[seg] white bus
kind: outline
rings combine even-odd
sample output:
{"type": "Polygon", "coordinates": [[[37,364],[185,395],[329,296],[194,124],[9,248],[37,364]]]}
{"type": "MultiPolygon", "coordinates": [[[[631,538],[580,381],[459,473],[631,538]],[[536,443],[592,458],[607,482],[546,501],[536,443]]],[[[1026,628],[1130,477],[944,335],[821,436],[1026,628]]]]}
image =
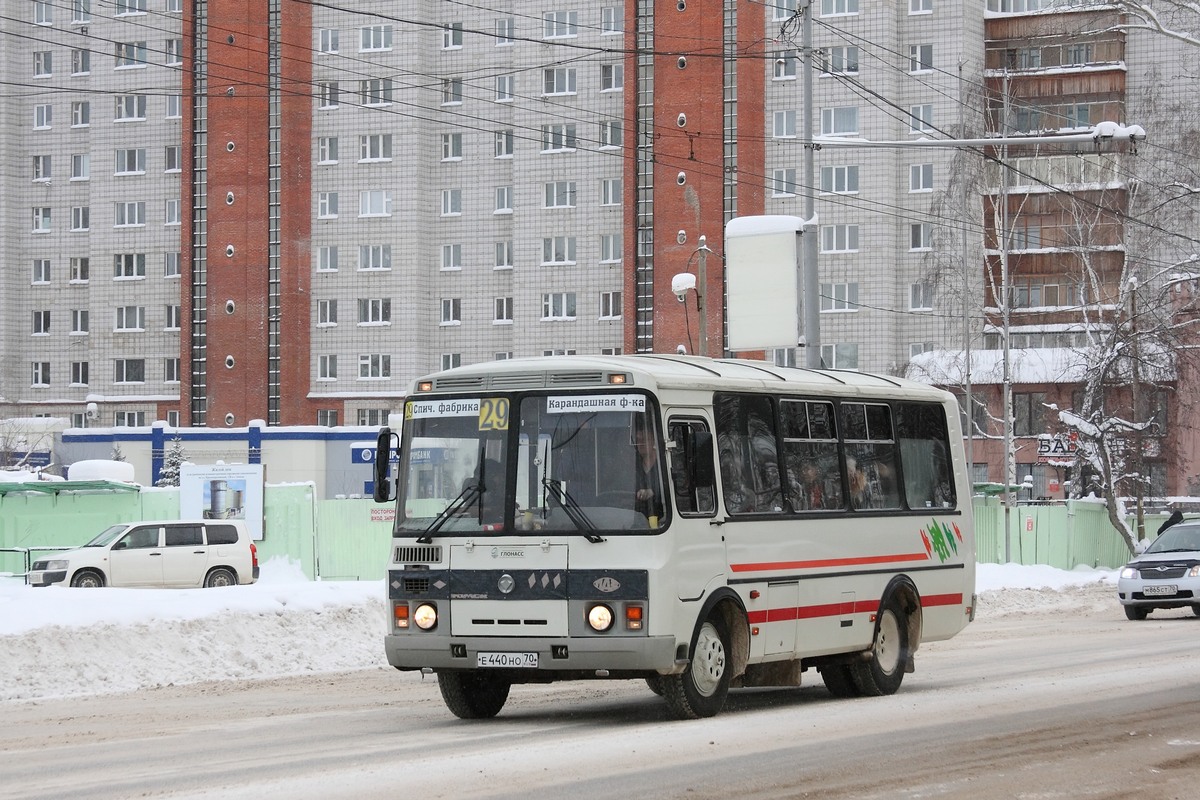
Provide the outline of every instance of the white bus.
{"type": "Polygon", "coordinates": [[[619,357],[555,357],[487,363],[440,372],[416,381],[404,404],[402,431],[381,430],[376,457],[375,500],[397,502],[387,584],[391,619],[385,641],[386,658],[396,669],[432,671],[449,710],[461,718],[492,717],[504,707],[512,684],[589,678],[644,679],[679,719],[719,713],[731,686],[799,686],[805,670],[816,669],[834,696],[883,695],[897,691],[920,643],[952,637],[973,618],[975,557],[971,504],[956,400],[947,392],[901,379],[853,372],[788,368],[753,361],[646,355],[619,357]]]}

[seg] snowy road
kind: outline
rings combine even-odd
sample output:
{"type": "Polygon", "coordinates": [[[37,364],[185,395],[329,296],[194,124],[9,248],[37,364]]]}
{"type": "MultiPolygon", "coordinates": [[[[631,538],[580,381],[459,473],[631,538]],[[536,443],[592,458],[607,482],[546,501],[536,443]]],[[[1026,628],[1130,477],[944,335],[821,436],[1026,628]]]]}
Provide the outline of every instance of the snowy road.
{"type": "Polygon", "coordinates": [[[1076,589],[1069,603],[1023,605],[1017,589],[993,613],[981,602],[980,618],[953,641],[924,646],[898,695],[886,698],[834,700],[815,677],[800,691],[736,691],[722,716],[694,722],[671,722],[661,701],[638,682],[605,682],[516,687],[505,710],[494,720],[468,724],[444,709],[434,681],[382,669],[254,682],[216,682],[78,699],[12,702],[0,706],[0,798],[118,797],[325,798],[353,797],[488,798],[792,798],[1028,798],[1136,796],[1164,800],[1194,797],[1200,774],[1200,675],[1195,668],[1200,619],[1187,612],[1158,612],[1145,622],[1127,622],[1107,585],[1076,589]]]}

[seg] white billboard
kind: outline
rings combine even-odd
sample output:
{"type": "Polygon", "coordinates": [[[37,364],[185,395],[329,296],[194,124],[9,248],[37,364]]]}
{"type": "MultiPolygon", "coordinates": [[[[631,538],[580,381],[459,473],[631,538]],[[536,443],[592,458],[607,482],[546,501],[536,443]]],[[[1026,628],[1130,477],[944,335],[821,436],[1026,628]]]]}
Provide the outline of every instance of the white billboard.
{"type": "Polygon", "coordinates": [[[252,538],[260,541],[263,537],[263,501],[264,473],[262,464],[203,465],[181,464],[180,469],[180,519],[243,519],[252,538]]]}
{"type": "Polygon", "coordinates": [[[798,261],[800,250],[800,235],[805,222],[799,217],[782,215],[761,215],[736,218],[727,223],[724,240],[728,323],[728,346],[731,351],[761,350],[797,346],[799,335],[798,261]]]}

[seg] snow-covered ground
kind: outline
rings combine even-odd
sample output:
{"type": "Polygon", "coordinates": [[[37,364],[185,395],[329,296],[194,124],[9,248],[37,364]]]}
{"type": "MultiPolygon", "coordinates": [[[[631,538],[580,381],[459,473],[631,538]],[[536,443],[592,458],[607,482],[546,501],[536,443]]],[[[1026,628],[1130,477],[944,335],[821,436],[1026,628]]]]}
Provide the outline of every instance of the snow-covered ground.
{"type": "MultiPolygon", "coordinates": [[[[260,679],[300,674],[386,667],[381,645],[386,622],[383,582],[316,582],[307,580],[296,564],[277,558],[264,562],[259,582],[251,586],[186,590],[31,588],[16,580],[0,579],[0,702],[128,691],[142,688],[216,680],[260,679]]],[[[1115,571],[1082,569],[1069,572],[1042,566],[980,564],[977,572],[978,616],[1028,613],[1032,611],[1083,611],[1117,607],[1115,571]]]]}

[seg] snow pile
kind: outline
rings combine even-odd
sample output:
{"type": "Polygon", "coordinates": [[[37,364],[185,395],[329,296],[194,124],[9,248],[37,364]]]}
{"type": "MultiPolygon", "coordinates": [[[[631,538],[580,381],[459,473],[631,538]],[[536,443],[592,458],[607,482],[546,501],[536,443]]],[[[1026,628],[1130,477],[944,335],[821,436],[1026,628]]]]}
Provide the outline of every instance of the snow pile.
{"type": "MultiPolygon", "coordinates": [[[[309,582],[295,563],[276,557],[263,563],[260,581],[252,586],[179,590],[32,588],[17,580],[0,580],[0,701],[46,699],[220,680],[262,679],[292,675],[387,667],[381,642],[386,627],[385,582],[309,582]]],[[[980,564],[977,571],[978,617],[1035,613],[1120,613],[1115,594],[1116,572],[1081,569],[1069,572],[1046,567],[980,564]]]]}

